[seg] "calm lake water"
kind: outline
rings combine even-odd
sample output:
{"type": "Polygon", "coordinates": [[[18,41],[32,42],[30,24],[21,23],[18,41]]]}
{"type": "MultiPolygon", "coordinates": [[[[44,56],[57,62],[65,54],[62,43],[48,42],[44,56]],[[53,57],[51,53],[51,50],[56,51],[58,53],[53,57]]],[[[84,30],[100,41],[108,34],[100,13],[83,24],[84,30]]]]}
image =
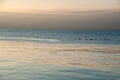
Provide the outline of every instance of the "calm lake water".
{"type": "Polygon", "coordinates": [[[29,30],[7,30],[4,29],[0,30],[0,80],[120,80],[120,32],[105,32],[85,31],[49,31],[29,30]]]}

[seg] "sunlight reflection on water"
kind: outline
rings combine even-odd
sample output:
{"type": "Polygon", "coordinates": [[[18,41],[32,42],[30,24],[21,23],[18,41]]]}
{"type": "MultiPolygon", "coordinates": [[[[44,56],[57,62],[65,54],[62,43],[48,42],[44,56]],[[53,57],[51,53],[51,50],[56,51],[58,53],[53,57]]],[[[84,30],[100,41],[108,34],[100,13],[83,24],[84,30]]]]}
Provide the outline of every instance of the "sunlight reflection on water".
{"type": "Polygon", "coordinates": [[[120,60],[119,47],[116,47],[114,50],[113,47],[104,47],[105,50],[103,52],[103,45],[102,48],[97,46],[86,46],[86,47],[82,45],[70,45],[44,44],[40,44],[13,42],[0,42],[0,80],[119,80],[120,78],[120,71],[119,73],[120,67],[120,60]],[[111,49],[115,52],[114,53],[110,53],[109,49],[111,49]],[[92,49],[97,49],[95,50],[90,50],[92,49]],[[101,51],[102,49],[102,53],[101,51]]]}

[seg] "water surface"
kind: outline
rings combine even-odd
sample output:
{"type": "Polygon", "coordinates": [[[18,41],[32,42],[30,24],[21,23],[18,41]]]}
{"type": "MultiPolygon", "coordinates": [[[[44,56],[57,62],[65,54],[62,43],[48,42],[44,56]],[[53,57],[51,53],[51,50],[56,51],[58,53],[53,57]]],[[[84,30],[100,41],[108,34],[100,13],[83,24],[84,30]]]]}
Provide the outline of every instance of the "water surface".
{"type": "Polygon", "coordinates": [[[120,41],[120,33],[118,32],[91,32],[71,31],[41,31],[37,30],[33,31],[29,30],[28,31],[24,30],[0,30],[0,80],[120,80],[120,45],[119,47],[120,41]]]}

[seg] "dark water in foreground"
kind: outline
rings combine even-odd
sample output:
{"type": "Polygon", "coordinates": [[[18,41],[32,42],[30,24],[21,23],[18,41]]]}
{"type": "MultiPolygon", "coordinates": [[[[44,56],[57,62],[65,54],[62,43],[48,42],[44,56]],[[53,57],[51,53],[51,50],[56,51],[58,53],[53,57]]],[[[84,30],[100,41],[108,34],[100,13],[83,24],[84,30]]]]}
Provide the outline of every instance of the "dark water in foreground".
{"type": "Polygon", "coordinates": [[[0,30],[0,80],[120,80],[120,45],[119,47],[120,41],[120,32],[93,32],[87,31],[89,32],[79,31],[49,31],[29,30],[0,30]],[[93,45],[88,45],[91,44],[93,45]]]}
{"type": "Polygon", "coordinates": [[[102,71],[93,70],[85,69],[75,68],[71,68],[59,66],[50,65],[30,63],[20,63],[22,64],[18,64],[14,66],[0,67],[0,80],[119,80],[120,78],[120,76],[119,75],[108,72],[102,71]]]}

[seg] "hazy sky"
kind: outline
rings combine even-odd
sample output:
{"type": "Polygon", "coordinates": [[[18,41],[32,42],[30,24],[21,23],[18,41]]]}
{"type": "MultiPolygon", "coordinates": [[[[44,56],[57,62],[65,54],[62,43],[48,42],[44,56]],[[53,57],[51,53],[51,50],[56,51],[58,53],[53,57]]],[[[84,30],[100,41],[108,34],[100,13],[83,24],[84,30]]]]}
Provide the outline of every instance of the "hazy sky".
{"type": "Polygon", "coordinates": [[[120,30],[120,0],[0,0],[0,28],[23,28],[46,29],[80,29],[89,30],[87,29],[96,30],[120,30]]]}
{"type": "Polygon", "coordinates": [[[1,7],[3,11],[16,11],[21,12],[19,11],[23,12],[22,11],[39,10],[49,10],[64,9],[81,9],[85,10],[86,9],[90,10],[97,9],[103,9],[118,8],[120,6],[119,4],[119,0],[1,0],[1,7]]]}

